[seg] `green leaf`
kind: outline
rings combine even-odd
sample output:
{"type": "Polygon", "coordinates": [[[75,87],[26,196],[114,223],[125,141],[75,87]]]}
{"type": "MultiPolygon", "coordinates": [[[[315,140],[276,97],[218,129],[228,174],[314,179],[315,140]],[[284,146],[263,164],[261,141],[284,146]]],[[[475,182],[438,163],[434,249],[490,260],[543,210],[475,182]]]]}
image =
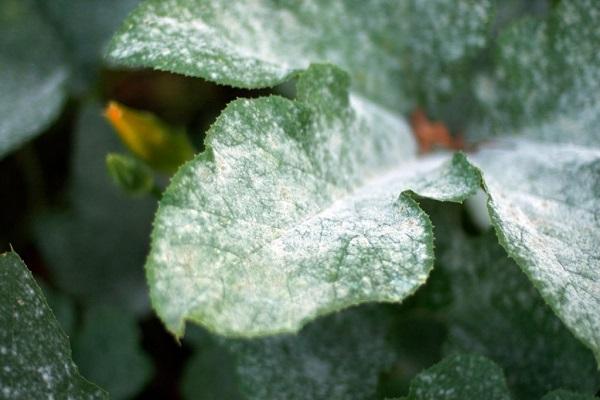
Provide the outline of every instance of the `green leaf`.
{"type": "Polygon", "coordinates": [[[400,302],[425,282],[433,261],[431,226],[429,220],[406,190],[412,190],[423,196],[449,201],[460,201],[473,193],[480,186],[477,172],[460,153],[451,159],[443,154],[408,163],[414,149],[411,135],[403,122],[359,100],[346,97],[347,76],[331,66],[316,65],[302,75],[297,85],[298,100],[292,101],[275,96],[231,103],[210,129],[206,143],[207,150],[179,170],[164,195],[155,218],[151,250],[146,267],[153,305],[169,330],[179,336],[183,334],[185,320],[195,321],[218,333],[231,336],[253,336],[296,331],[305,323],[317,316],[365,302],[400,302]]]}
{"type": "Polygon", "coordinates": [[[488,207],[501,244],[527,275],[546,302],[577,338],[593,351],[596,359],[600,362],[600,281],[600,218],[600,150],[569,145],[557,145],[521,140],[509,140],[490,146],[472,158],[482,171],[486,189],[490,196],[488,207]]]}
{"type": "Polygon", "coordinates": [[[475,399],[498,400],[510,400],[510,395],[501,369],[494,363],[485,357],[478,355],[465,354],[452,356],[422,372],[412,381],[408,395],[404,400],[458,400],[475,399]]]}
{"type": "Polygon", "coordinates": [[[74,330],[75,332],[76,318],[76,311],[75,306],[76,306],[71,298],[63,293],[52,288],[42,282],[38,282],[45,296],[47,302],[55,317],[59,323],[62,329],[68,337],[72,337],[74,330]]]}
{"type": "Polygon", "coordinates": [[[69,73],[62,49],[62,45],[51,28],[38,14],[30,0],[5,0],[0,3],[0,157],[17,148],[43,130],[58,114],[65,98],[65,84],[69,73]]]}
{"type": "Polygon", "coordinates": [[[119,308],[102,306],[88,308],[84,316],[82,329],[76,335],[73,346],[74,358],[84,374],[105,388],[113,400],[132,398],[148,381],[152,373],[152,366],[151,361],[140,346],[140,333],[137,325],[134,316],[119,308]]]}
{"type": "Polygon", "coordinates": [[[108,399],[103,391],[80,376],[72,360],[68,339],[61,329],[45,300],[41,290],[36,284],[30,272],[16,253],[11,252],[0,255],[0,330],[0,394],[3,399],[75,398],[80,399],[108,399]]]}
{"type": "Polygon", "coordinates": [[[147,250],[149,233],[155,202],[150,198],[131,199],[112,183],[106,171],[105,160],[107,152],[123,150],[118,139],[102,116],[102,109],[96,105],[88,105],[82,111],[75,130],[73,158],[71,162],[72,175],[68,192],[69,207],[66,211],[40,216],[34,223],[34,234],[57,286],[86,304],[106,303],[125,308],[138,314],[148,312],[149,304],[143,269],[144,261],[147,250]]]}
{"type": "Polygon", "coordinates": [[[391,313],[384,307],[370,305],[344,311],[313,322],[305,327],[298,335],[283,335],[275,337],[250,340],[239,340],[229,343],[237,359],[237,370],[241,388],[247,399],[276,399],[288,400],[303,399],[354,400],[375,399],[379,376],[382,371],[389,368],[398,355],[387,339],[390,327],[391,313]]]}
{"type": "Polygon", "coordinates": [[[314,0],[300,3],[265,0],[226,1],[184,0],[150,0],[144,2],[130,16],[114,38],[107,53],[108,60],[114,64],[138,68],[154,68],[203,78],[220,83],[243,87],[269,87],[288,80],[290,76],[316,62],[331,62],[350,72],[355,92],[395,110],[406,110],[414,105],[417,95],[425,101],[449,96],[465,83],[467,63],[485,46],[492,9],[489,1],[456,0],[406,1],[338,1],[314,0]]]}
{"type": "Polygon", "coordinates": [[[600,104],[597,94],[600,89],[600,55],[596,49],[600,38],[600,13],[595,0],[573,0],[560,2],[546,18],[527,18],[511,26],[500,35],[495,51],[494,70],[488,75],[480,75],[474,81],[478,87],[475,91],[484,110],[480,114],[483,118],[473,122],[468,133],[475,139],[495,134],[510,134],[522,129],[520,134],[547,141],[576,143],[586,145],[600,146],[600,104]]]}
{"type": "Polygon", "coordinates": [[[578,393],[566,391],[567,390],[558,390],[548,394],[544,396],[541,400],[594,400],[598,398],[591,395],[586,395],[578,393]]]}
{"type": "MultiPolygon", "coordinates": [[[[599,388],[600,378],[593,356],[563,325],[541,298],[526,277],[506,255],[492,232],[472,240],[455,228],[451,235],[437,235],[441,239],[435,244],[438,250],[440,274],[432,273],[432,280],[440,278],[447,280],[452,294],[450,304],[443,312],[448,320],[449,330],[447,348],[453,352],[475,352],[490,358],[504,368],[509,386],[518,399],[537,399],[552,389],[563,388],[577,389],[582,392],[594,393],[599,388]]],[[[433,222],[436,226],[444,223],[434,218],[433,222]]]]}

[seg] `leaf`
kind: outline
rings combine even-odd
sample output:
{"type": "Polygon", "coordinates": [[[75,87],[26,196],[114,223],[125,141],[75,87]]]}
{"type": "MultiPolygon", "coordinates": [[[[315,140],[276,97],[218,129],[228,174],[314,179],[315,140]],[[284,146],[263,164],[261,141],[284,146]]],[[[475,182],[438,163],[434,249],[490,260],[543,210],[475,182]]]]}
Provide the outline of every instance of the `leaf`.
{"type": "Polygon", "coordinates": [[[76,335],[73,346],[74,358],[77,362],[82,372],[106,389],[113,400],[132,398],[148,381],[152,373],[152,366],[151,361],[140,346],[140,332],[133,315],[119,308],[103,306],[89,307],[84,316],[82,328],[76,335]]]}
{"type": "Polygon", "coordinates": [[[246,337],[294,331],[317,316],[365,302],[400,302],[425,282],[433,262],[431,224],[407,191],[411,189],[423,196],[449,201],[460,201],[475,192],[479,185],[479,176],[460,154],[452,158],[442,155],[406,163],[414,151],[414,144],[404,122],[357,99],[346,97],[347,76],[331,66],[316,65],[301,76],[297,84],[298,100],[292,101],[275,96],[231,103],[210,129],[206,143],[207,150],[178,171],[164,195],[155,218],[151,248],[146,267],[153,305],[169,330],[179,336],[183,334],[185,319],[197,322],[219,334],[246,337]]]}
{"type": "MultiPolygon", "coordinates": [[[[449,329],[447,348],[454,352],[475,352],[485,356],[502,366],[507,376],[508,385],[519,399],[538,399],[545,393],[553,389],[562,388],[576,389],[582,392],[594,393],[599,387],[600,379],[594,359],[587,349],[572,336],[541,298],[526,277],[506,255],[491,232],[475,239],[468,238],[454,227],[453,234],[435,235],[441,239],[435,244],[438,250],[440,274],[433,273],[431,279],[447,279],[452,294],[450,304],[442,311],[448,320],[449,329]]],[[[449,226],[445,221],[433,218],[434,225],[449,226]]]]}
{"type": "Polygon", "coordinates": [[[103,391],[80,376],[72,360],[68,339],[61,329],[45,300],[41,291],[23,262],[15,252],[0,254],[0,327],[0,393],[3,399],[75,398],[80,399],[108,399],[103,391]]]}
{"type": "Polygon", "coordinates": [[[105,159],[107,152],[123,150],[107,122],[103,120],[101,108],[97,105],[88,105],[82,111],[75,130],[74,151],[71,166],[72,175],[68,191],[70,206],[66,211],[44,215],[37,218],[33,227],[36,240],[49,267],[52,277],[59,288],[86,304],[106,303],[124,308],[137,314],[147,312],[149,307],[147,291],[143,271],[144,259],[147,251],[149,231],[155,204],[150,198],[130,199],[115,186],[106,172],[105,159]]]}
{"type": "Polygon", "coordinates": [[[266,0],[255,1],[149,0],[141,4],[130,16],[114,38],[107,52],[107,60],[115,65],[139,68],[154,68],[202,78],[219,83],[242,87],[269,87],[288,80],[290,76],[316,62],[331,62],[349,71],[355,91],[375,102],[395,110],[409,110],[419,94],[429,104],[434,99],[448,97],[465,83],[467,63],[485,46],[492,8],[489,1],[453,0],[418,1],[333,1],[313,0],[301,3],[266,0]]]}
{"type": "Polygon", "coordinates": [[[471,354],[464,354],[451,356],[422,372],[414,378],[411,384],[408,395],[404,400],[453,400],[478,399],[501,400],[510,400],[510,395],[501,369],[494,363],[483,356],[471,354]]]}
{"type": "Polygon", "coordinates": [[[489,137],[494,134],[511,134],[518,131],[522,135],[545,141],[600,146],[599,114],[600,106],[597,94],[600,89],[600,56],[597,50],[597,44],[600,39],[600,11],[595,0],[575,0],[559,2],[547,18],[527,18],[503,31],[495,49],[494,69],[489,75],[481,75],[476,78],[478,99],[483,108],[480,114],[483,118],[472,121],[467,133],[473,138],[489,137]]]}
{"type": "Polygon", "coordinates": [[[600,279],[600,218],[600,151],[573,145],[555,145],[516,139],[496,143],[472,157],[475,163],[482,170],[485,187],[490,196],[488,206],[492,221],[502,245],[530,279],[545,301],[578,339],[591,349],[600,363],[600,279]]]}
{"type": "Polygon", "coordinates": [[[228,342],[236,357],[240,387],[248,400],[258,399],[289,400],[299,399],[332,400],[372,399],[376,398],[378,379],[381,372],[389,367],[398,355],[387,340],[392,314],[384,307],[371,305],[355,308],[320,319],[309,324],[297,335],[283,335],[275,337],[250,340],[238,340],[228,342]]]}
{"type": "Polygon", "coordinates": [[[4,0],[0,5],[0,158],[16,149],[42,131],[59,113],[65,98],[65,85],[69,72],[62,49],[62,45],[51,28],[37,13],[31,1],[23,0],[4,0]]]}
{"type": "Polygon", "coordinates": [[[541,400],[593,400],[598,398],[591,395],[586,395],[578,393],[566,391],[567,390],[558,390],[544,396],[541,400]]]}

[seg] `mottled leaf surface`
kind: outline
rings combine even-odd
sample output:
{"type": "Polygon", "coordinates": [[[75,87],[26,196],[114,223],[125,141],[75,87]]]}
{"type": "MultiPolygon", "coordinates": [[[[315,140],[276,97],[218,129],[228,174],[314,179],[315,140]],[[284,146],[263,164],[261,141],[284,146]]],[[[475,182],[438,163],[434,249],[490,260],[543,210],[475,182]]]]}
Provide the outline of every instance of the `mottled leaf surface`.
{"type": "Polygon", "coordinates": [[[285,80],[292,74],[316,62],[331,62],[350,72],[354,90],[372,100],[396,110],[411,107],[418,96],[427,94],[427,100],[447,97],[465,82],[465,65],[486,43],[488,25],[492,11],[489,1],[453,0],[439,0],[424,2],[417,0],[401,1],[326,1],[314,0],[302,2],[263,0],[226,1],[182,0],[148,0],[137,8],[114,38],[107,54],[108,60],[114,64],[140,68],[153,68],[200,77],[220,83],[244,87],[259,87],[272,86],[285,80]]]}
{"type": "Polygon", "coordinates": [[[385,307],[369,305],[347,310],[315,321],[308,325],[297,335],[285,335],[260,339],[230,341],[229,345],[237,359],[237,371],[241,388],[247,399],[298,400],[302,399],[333,400],[375,399],[380,372],[390,367],[395,358],[399,357],[394,348],[388,341],[391,317],[391,313],[385,307]]]}
{"type": "Polygon", "coordinates": [[[31,1],[25,0],[3,0],[0,4],[0,157],[15,149],[44,129],[56,116],[60,110],[65,97],[65,86],[68,75],[68,67],[62,49],[62,45],[49,25],[40,17],[31,1]]]}
{"type": "Polygon", "coordinates": [[[572,145],[556,145],[520,140],[508,140],[489,147],[473,157],[474,162],[481,168],[487,192],[490,196],[489,207],[491,217],[502,245],[530,279],[552,309],[573,333],[600,359],[600,219],[600,150],[572,145]]]}
{"type": "Polygon", "coordinates": [[[83,374],[102,386],[110,395],[115,400],[132,398],[147,383],[152,373],[152,366],[150,358],[144,353],[140,345],[140,333],[134,315],[118,308],[105,306],[97,306],[88,308],[83,319],[81,329],[77,332],[73,344],[73,356],[83,374]]]}
{"type": "Polygon", "coordinates": [[[510,400],[510,394],[505,381],[503,373],[499,366],[483,356],[471,354],[451,356],[422,372],[414,378],[411,384],[408,396],[403,400],[465,400],[469,399],[510,400]]]}
{"type": "MultiPolygon", "coordinates": [[[[436,245],[441,275],[433,274],[431,280],[444,279],[451,292],[449,307],[442,310],[447,317],[449,327],[447,349],[453,352],[474,352],[488,357],[503,367],[509,387],[518,399],[538,399],[550,390],[561,388],[577,389],[582,392],[593,393],[600,387],[600,378],[593,355],[569,332],[546,304],[525,276],[503,250],[492,232],[473,240],[466,236],[455,226],[450,235],[436,235],[439,239],[436,245]]],[[[437,226],[438,221],[434,218],[433,223],[437,226]]]]}
{"type": "Polygon", "coordinates": [[[152,244],[146,267],[154,307],[168,328],[177,335],[182,335],[185,320],[195,321],[218,333],[233,336],[252,336],[294,331],[316,316],[364,302],[398,302],[415,291],[426,279],[433,262],[431,225],[428,218],[406,191],[410,189],[424,196],[446,201],[460,201],[475,192],[480,183],[477,172],[460,153],[453,158],[441,154],[409,163],[414,151],[412,139],[403,121],[346,94],[347,76],[331,66],[316,65],[302,75],[297,85],[298,99],[293,101],[274,96],[252,100],[238,100],[229,105],[209,131],[206,146],[207,150],[178,171],[162,199],[155,219],[152,244]]]}
{"type": "Polygon", "coordinates": [[[48,399],[52,398],[107,399],[108,397],[103,391],[80,376],[72,360],[69,342],[47,304],[40,289],[25,265],[16,253],[11,252],[0,255],[0,333],[0,396],[4,399],[48,399]]]}
{"type": "Polygon", "coordinates": [[[106,153],[123,149],[117,137],[103,117],[100,106],[90,104],[83,109],[76,126],[73,157],[71,161],[72,174],[68,191],[69,207],[65,210],[41,216],[34,223],[34,233],[43,255],[47,261],[52,276],[59,288],[74,296],[85,304],[106,303],[125,308],[138,314],[148,311],[149,304],[143,269],[152,217],[156,203],[150,199],[131,199],[112,183],[105,166],[106,153]]]}
{"type": "Polygon", "coordinates": [[[546,141],[565,142],[587,145],[600,146],[600,102],[597,94],[600,89],[600,54],[597,49],[600,38],[600,8],[595,0],[573,0],[559,3],[547,17],[529,17],[507,27],[498,38],[492,72],[473,79],[479,101],[483,107],[484,120],[478,120],[468,132],[474,139],[495,134],[512,134],[519,128],[520,134],[546,141]]]}

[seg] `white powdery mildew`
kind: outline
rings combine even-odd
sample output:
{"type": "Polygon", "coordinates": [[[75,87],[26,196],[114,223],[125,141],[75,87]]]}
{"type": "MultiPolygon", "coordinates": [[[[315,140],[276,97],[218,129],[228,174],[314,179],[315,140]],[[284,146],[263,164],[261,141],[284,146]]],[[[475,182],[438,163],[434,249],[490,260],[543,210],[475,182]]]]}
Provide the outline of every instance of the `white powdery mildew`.
{"type": "Polygon", "coordinates": [[[270,86],[280,82],[296,71],[305,69],[312,63],[330,62],[350,72],[353,83],[353,90],[376,102],[395,109],[408,109],[414,100],[415,84],[420,85],[424,82],[438,94],[448,95],[453,88],[454,75],[451,66],[462,62],[485,44],[487,23],[491,9],[489,1],[436,0],[424,8],[419,1],[387,2],[322,1],[276,2],[267,0],[219,1],[193,0],[151,0],[143,3],[130,17],[109,48],[108,57],[112,62],[138,67],[152,67],[205,78],[216,82],[246,87],[270,86]]]}
{"type": "MultiPolygon", "coordinates": [[[[465,173],[461,164],[443,155],[404,163],[415,147],[405,122],[362,99],[353,98],[348,107],[344,96],[331,95],[341,76],[330,67],[312,67],[306,74],[327,83],[299,87],[316,93],[299,93],[299,99],[310,99],[311,103],[294,102],[276,97],[237,101],[229,106],[211,129],[207,145],[212,154],[200,156],[177,174],[162,201],[155,222],[152,248],[147,267],[154,306],[171,331],[182,335],[185,319],[195,320],[222,334],[254,336],[299,329],[305,322],[319,315],[367,301],[401,301],[424,282],[432,265],[431,227],[427,217],[409,197],[400,195],[406,189],[416,189],[443,200],[455,200],[468,196],[475,189],[456,178],[465,173]],[[429,175],[436,177],[430,181],[422,178],[429,175]]],[[[470,182],[475,188],[480,182],[475,178],[470,182]]]]}
{"type": "Polygon", "coordinates": [[[485,150],[474,159],[482,169],[490,199],[494,225],[505,239],[503,244],[530,278],[543,297],[574,334],[595,353],[596,358],[600,360],[600,183],[600,151],[565,145],[543,145],[539,143],[514,140],[508,142],[507,148],[485,150]]]}

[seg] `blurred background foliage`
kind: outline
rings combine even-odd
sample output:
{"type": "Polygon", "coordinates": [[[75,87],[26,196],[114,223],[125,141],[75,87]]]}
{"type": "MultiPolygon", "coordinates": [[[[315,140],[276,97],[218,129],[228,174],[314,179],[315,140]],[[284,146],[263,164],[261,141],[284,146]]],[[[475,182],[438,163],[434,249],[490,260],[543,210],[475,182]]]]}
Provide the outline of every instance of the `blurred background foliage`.
{"type": "MultiPolygon", "coordinates": [[[[308,353],[321,360],[332,380],[347,368],[357,368],[345,389],[360,393],[366,384],[375,385],[381,397],[406,394],[409,382],[418,372],[458,349],[475,349],[517,372],[512,378],[513,389],[524,398],[546,392],[547,381],[525,386],[517,373],[539,360],[516,360],[486,351],[487,345],[504,340],[499,333],[491,335],[476,331],[468,316],[478,314],[460,307],[467,307],[453,285],[459,282],[460,291],[482,297],[480,313],[486,314],[486,295],[457,274],[451,256],[442,257],[429,284],[403,305],[362,306],[309,324],[298,337],[289,336],[250,342],[223,341],[196,327],[190,328],[185,339],[179,344],[166,332],[150,308],[143,268],[156,201],[153,196],[131,197],[117,187],[107,173],[105,159],[108,153],[127,151],[102,114],[106,103],[113,100],[132,108],[149,111],[171,125],[185,128],[196,148],[202,150],[203,134],[227,103],[238,97],[251,97],[274,93],[289,95],[294,91],[289,85],[270,90],[253,91],[234,89],[164,72],[108,70],[102,67],[101,56],[104,44],[138,0],[1,0],[0,21],[22,12],[25,25],[0,27],[2,48],[13,55],[18,51],[25,53],[26,65],[43,65],[42,78],[59,71],[56,89],[59,95],[51,100],[42,127],[22,127],[43,132],[37,138],[10,145],[12,151],[0,158],[0,251],[7,251],[10,245],[21,255],[47,293],[48,301],[71,340],[74,358],[84,376],[109,391],[113,399],[242,399],[242,390],[251,398],[272,397],[280,385],[296,385],[298,397],[309,392],[319,396],[318,388],[309,381],[296,380],[308,353]],[[376,364],[358,365],[360,351],[382,352],[376,364]],[[6,46],[11,35],[27,39],[19,50],[6,46]],[[329,331],[328,337],[316,337],[314,331],[329,331]]],[[[464,209],[457,206],[438,213],[434,204],[427,204],[437,227],[447,226],[447,218],[463,229],[449,233],[480,241],[485,239],[464,209]]],[[[494,31],[518,17],[545,14],[547,1],[499,1],[494,31]]],[[[594,382],[578,382],[578,371],[562,370],[555,366],[565,387],[593,386],[594,382]]],[[[29,105],[0,104],[0,117],[11,108],[29,105]]],[[[169,176],[156,175],[158,187],[165,187],[169,176]]],[[[566,334],[549,322],[543,326],[559,335],[566,334]]],[[[459,96],[445,106],[450,110],[464,100],[459,96]]],[[[452,243],[438,243],[438,250],[451,249],[452,243]]],[[[506,277],[509,287],[523,285],[506,277]]],[[[487,54],[481,54],[480,63],[485,66],[487,54]]],[[[525,348],[527,342],[508,346],[525,348]]],[[[447,121],[452,125],[460,125],[460,121],[447,121]]],[[[10,84],[0,81],[0,89],[10,84]]]]}

